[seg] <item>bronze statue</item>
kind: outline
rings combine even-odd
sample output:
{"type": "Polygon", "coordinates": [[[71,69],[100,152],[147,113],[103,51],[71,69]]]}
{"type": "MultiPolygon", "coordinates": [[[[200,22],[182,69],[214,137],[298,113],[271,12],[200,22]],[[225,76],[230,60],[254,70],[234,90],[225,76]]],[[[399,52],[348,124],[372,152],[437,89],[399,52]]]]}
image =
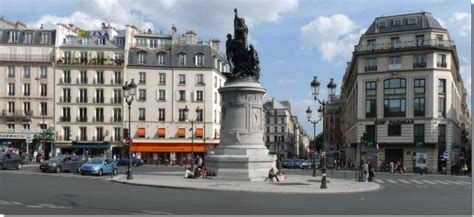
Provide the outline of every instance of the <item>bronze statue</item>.
{"type": "Polygon", "coordinates": [[[231,81],[239,79],[239,80],[258,81],[260,74],[259,60],[258,55],[253,45],[248,46],[248,28],[246,24],[244,19],[238,17],[237,9],[234,9],[235,14],[234,21],[234,36],[233,40],[231,34],[227,34],[226,49],[226,53],[229,64],[231,70],[231,74],[229,80],[231,81]]]}

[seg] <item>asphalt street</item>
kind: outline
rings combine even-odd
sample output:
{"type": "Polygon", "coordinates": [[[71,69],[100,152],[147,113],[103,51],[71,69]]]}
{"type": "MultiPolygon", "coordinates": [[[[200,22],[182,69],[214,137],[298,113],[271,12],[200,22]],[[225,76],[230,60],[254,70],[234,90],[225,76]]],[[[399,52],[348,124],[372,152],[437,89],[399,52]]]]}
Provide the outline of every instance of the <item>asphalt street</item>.
{"type": "MultiPolygon", "coordinates": [[[[165,214],[306,214],[314,215],[319,214],[422,214],[429,215],[470,214],[472,205],[471,190],[471,179],[467,177],[430,175],[426,176],[398,174],[376,174],[376,181],[383,186],[379,191],[362,193],[305,195],[299,194],[226,192],[173,189],[133,186],[105,181],[107,177],[83,176],[76,174],[41,174],[34,166],[21,171],[11,170],[0,170],[0,213],[5,214],[165,214]]],[[[180,171],[182,167],[145,166],[133,169],[135,173],[149,173],[155,171],[180,171]]],[[[344,173],[340,171],[328,172],[328,177],[344,178],[344,173]]],[[[293,174],[311,174],[311,171],[293,170],[288,170],[289,177],[293,174]]],[[[346,173],[346,179],[354,179],[354,170],[350,176],[346,173]]],[[[122,174],[125,168],[121,168],[122,174]]]]}

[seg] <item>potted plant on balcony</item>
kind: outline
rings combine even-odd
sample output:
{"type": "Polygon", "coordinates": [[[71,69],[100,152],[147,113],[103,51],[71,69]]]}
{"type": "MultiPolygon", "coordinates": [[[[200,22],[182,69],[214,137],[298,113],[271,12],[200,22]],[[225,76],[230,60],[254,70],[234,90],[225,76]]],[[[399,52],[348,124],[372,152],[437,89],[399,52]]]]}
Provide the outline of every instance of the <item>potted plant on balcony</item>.
{"type": "Polygon", "coordinates": [[[92,64],[96,64],[97,62],[97,58],[93,57],[90,62],[92,64]]]}
{"type": "Polygon", "coordinates": [[[58,64],[60,64],[64,63],[64,58],[62,57],[60,57],[57,61],[58,64]]]}

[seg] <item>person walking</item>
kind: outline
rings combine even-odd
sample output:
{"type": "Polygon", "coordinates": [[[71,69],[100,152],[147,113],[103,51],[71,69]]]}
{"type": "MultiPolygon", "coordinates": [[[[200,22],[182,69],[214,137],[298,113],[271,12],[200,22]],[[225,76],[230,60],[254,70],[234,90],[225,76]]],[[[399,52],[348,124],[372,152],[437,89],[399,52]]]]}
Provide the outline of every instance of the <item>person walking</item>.
{"type": "Polygon", "coordinates": [[[368,175],[369,177],[368,170],[368,164],[367,161],[364,165],[364,174],[365,182],[368,182],[368,175]]]}
{"type": "Polygon", "coordinates": [[[38,152],[35,150],[33,154],[33,160],[36,164],[38,162],[37,157],[38,156],[38,152]]]}
{"type": "Polygon", "coordinates": [[[375,170],[374,172],[374,165],[373,167],[372,163],[371,161],[368,165],[369,176],[368,177],[368,182],[372,182],[373,180],[374,174],[375,170]]]}
{"type": "Polygon", "coordinates": [[[391,172],[393,175],[394,171],[394,165],[393,161],[390,161],[389,166],[390,170],[390,174],[391,172]]]}

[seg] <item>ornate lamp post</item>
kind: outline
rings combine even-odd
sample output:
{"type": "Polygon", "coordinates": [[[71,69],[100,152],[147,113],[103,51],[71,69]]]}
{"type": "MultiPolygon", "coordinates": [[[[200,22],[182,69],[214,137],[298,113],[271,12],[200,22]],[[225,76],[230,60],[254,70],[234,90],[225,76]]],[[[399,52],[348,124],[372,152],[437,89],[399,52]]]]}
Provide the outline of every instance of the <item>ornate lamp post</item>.
{"type": "Polygon", "coordinates": [[[309,122],[313,124],[314,133],[313,134],[314,150],[315,150],[312,158],[313,176],[314,177],[316,177],[316,165],[315,161],[316,149],[316,124],[320,122],[322,119],[322,111],[321,106],[318,110],[318,114],[319,120],[311,120],[312,115],[312,111],[309,106],[308,109],[306,111],[306,116],[309,122]]]}
{"type": "Polygon", "coordinates": [[[194,122],[197,121],[197,115],[198,115],[200,110],[199,105],[196,109],[196,118],[194,119],[188,119],[189,110],[187,106],[186,105],[183,111],[184,111],[184,117],[185,121],[187,118],[191,123],[191,129],[190,127],[191,135],[191,142],[192,148],[191,153],[192,151],[191,162],[191,169],[193,172],[194,168],[194,122]]]}
{"type": "Polygon", "coordinates": [[[132,143],[131,138],[131,105],[133,101],[136,94],[136,89],[137,85],[135,83],[133,78],[130,83],[129,85],[127,81],[122,88],[123,92],[124,90],[124,94],[123,96],[128,105],[129,117],[129,121],[128,119],[129,125],[129,132],[127,136],[128,142],[128,153],[127,172],[127,180],[129,180],[133,179],[132,173],[131,170],[132,158],[131,147],[132,143]]]}
{"type": "MultiPolygon", "coordinates": [[[[314,76],[314,78],[310,85],[311,85],[312,95],[314,96],[314,100],[318,102],[322,107],[322,116],[324,119],[325,106],[326,106],[328,102],[326,102],[323,100],[321,101],[318,97],[319,93],[320,83],[317,79],[317,76],[314,76]]],[[[321,154],[322,166],[322,173],[321,188],[323,189],[327,188],[326,181],[326,158],[325,154],[321,154]]],[[[330,99],[335,96],[336,89],[337,85],[334,82],[332,77],[330,81],[327,86],[328,90],[328,95],[329,99],[330,99]]],[[[324,137],[323,135],[323,141],[322,147],[323,151],[325,146],[324,143],[324,137]]]]}

